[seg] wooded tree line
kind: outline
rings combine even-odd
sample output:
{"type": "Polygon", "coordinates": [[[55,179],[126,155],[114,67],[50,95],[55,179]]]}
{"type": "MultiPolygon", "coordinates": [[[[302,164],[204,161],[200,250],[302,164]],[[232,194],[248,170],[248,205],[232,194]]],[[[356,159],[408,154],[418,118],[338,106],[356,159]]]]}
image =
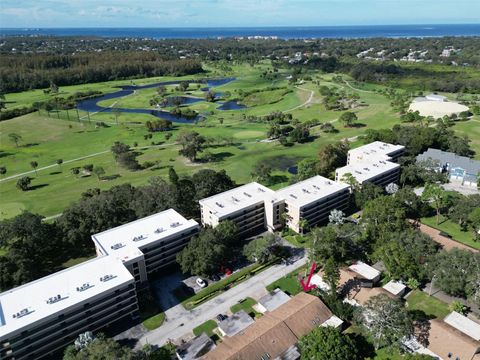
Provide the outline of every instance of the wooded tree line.
{"type": "Polygon", "coordinates": [[[200,218],[198,200],[233,188],[235,184],[224,171],[201,170],[190,176],[179,177],[171,168],[169,182],[157,177],[151,178],[148,185],[137,187],[127,184],[116,186],[108,190],[91,189],[82,194],[82,198],[68,207],[61,216],[52,223],[42,222],[42,216],[26,212],[12,219],[1,221],[0,226],[0,247],[7,249],[6,254],[0,257],[0,292],[49,274],[60,269],[65,261],[77,257],[94,255],[94,247],[91,239],[91,235],[172,207],[188,218],[200,218]]]}
{"type": "Polygon", "coordinates": [[[105,81],[170,75],[179,76],[199,73],[203,71],[200,61],[192,59],[180,59],[170,60],[159,54],[151,52],[110,52],[55,55],[56,54],[38,54],[34,56],[21,54],[2,55],[0,59],[0,92],[7,93],[39,88],[48,88],[52,82],[59,86],[91,83],[105,81]]]}

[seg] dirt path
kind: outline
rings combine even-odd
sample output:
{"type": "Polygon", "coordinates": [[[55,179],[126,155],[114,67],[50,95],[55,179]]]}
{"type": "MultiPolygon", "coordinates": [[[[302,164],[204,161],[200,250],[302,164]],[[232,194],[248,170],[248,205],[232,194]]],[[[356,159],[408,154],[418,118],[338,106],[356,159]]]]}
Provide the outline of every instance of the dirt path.
{"type": "Polygon", "coordinates": [[[311,90],[297,86],[294,86],[298,89],[304,91],[310,91],[310,95],[308,99],[302,104],[290,109],[285,110],[282,112],[290,112],[303,107],[311,103],[313,99],[314,93],[314,92],[315,91],[311,90]]]}

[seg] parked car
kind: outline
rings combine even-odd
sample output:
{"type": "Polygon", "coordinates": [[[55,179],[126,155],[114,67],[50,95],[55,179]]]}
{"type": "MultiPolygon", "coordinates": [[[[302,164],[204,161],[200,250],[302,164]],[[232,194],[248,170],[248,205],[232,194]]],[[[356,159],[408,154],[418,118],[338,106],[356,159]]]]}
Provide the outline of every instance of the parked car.
{"type": "Polygon", "coordinates": [[[209,278],[213,281],[219,281],[220,279],[221,278],[217,275],[215,274],[213,275],[209,278]]]}
{"type": "Polygon", "coordinates": [[[222,321],[226,319],[227,317],[227,316],[222,314],[218,314],[216,317],[216,318],[218,321],[222,321]]]}
{"type": "Polygon", "coordinates": [[[196,282],[199,286],[203,288],[207,286],[207,285],[206,281],[200,278],[198,278],[197,277],[196,282]]]}

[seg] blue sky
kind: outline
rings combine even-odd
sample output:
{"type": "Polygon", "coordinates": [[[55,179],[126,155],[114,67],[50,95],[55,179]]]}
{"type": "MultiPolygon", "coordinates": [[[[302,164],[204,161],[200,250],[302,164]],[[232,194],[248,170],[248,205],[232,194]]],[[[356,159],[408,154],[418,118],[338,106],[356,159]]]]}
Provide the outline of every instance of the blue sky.
{"type": "Polygon", "coordinates": [[[187,0],[34,0],[0,0],[0,27],[191,27],[278,26],[300,26],[388,24],[480,23],[480,0],[187,0]]]}

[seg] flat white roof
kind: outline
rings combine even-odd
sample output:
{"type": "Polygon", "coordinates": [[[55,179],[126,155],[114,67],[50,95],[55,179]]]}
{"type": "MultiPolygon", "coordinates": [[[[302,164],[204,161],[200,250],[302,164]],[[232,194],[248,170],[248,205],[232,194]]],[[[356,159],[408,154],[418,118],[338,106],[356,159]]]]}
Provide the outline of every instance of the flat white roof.
{"type": "Polygon", "coordinates": [[[195,220],[188,220],[173,209],[169,209],[138,220],[119,226],[97,234],[93,235],[92,238],[104,251],[104,253],[123,261],[128,261],[142,255],[141,249],[147,245],[152,243],[172,236],[186,230],[194,228],[199,226],[195,220]]]}
{"type": "Polygon", "coordinates": [[[340,181],[342,176],[347,173],[351,173],[354,178],[361,184],[364,182],[384,173],[400,167],[400,165],[389,161],[381,160],[377,160],[369,163],[351,163],[343,167],[337,169],[336,173],[340,181]]]}
{"type": "Polygon", "coordinates": [[[317,288],[318,288],[324,291],[330,291],[330,285],[325,282],[322,277],[319,273],[315,274],[314,274],[311,279],[310,284],[317,286],[317,288]]]}
{"type": "Polygon", "coordinates": [[[349,150],[349,163],[356,162],[371,162],[375,160],[383,160],[388,159],[390,154],[392,154],[397,151],[406,149],[401,145],[395,145],[379,141],[375,141],[365,145],[349,150]]]}
{"type": "Polygon", "coordinates": [[[347,189],[349,189],[349,185],[341,182],[337,182],[321,176],[316,176],[294,184],[277,191],[277,195],[282,198],[288,203],[300,208],[301,207],[308,205],[323,198],[347,189]]]}
{"type": "Polygon", "coordinates": [[[247,184],[213,196],[203,199],[199,201],[200,204],[209,208],[216,216],[220,218],[223,216],[234,213],[240,210],[254,205],[260,202],[269,201],[276,201],[277,197],[274,191],[256,182],[247,184]]]}
{"type": "Polygon", "coordinates": [[[459,313],[454,311],[452,312],[444,318],[444,322],[446,323],[477,341],[480,341],[480,325],[472,320],[464,316],[459,313]]]}
{"type": "Polygon", "coordinates": [[[330,327],[338,328],[343,324],[343,320],[334,315],[333,315],[323,323],[320,325],[323,327],[331,326],[330,327]]]}
{"type": "Polygon", "coordinates": [[[122,263],[108,256],[104,256],[84,262],[80,264],[7,291],[0,294],[0,338],[53,314],[62,312],[66,309],[100,294],[125,284],[134,278],[122,263]],[[84,290],[80,291],[76,289],[84,286],[84,290]]]}
{"type": "Polygon", "coordinates": [[[380,276],[380,272],[374,268],[366,264],[361,261],[358,261],[350,266],[349,265],[349,269],[355,272],[360,275],[364,278],[369,280],[373,280],[379,276],[380,276]]]}
{"type": "Polygon", "coordinates": [[[406,287],[402,282],[391,280],[386,284],[382,287],[386,290],[396,296],[402,293],[406,288],[406,287]]]}

